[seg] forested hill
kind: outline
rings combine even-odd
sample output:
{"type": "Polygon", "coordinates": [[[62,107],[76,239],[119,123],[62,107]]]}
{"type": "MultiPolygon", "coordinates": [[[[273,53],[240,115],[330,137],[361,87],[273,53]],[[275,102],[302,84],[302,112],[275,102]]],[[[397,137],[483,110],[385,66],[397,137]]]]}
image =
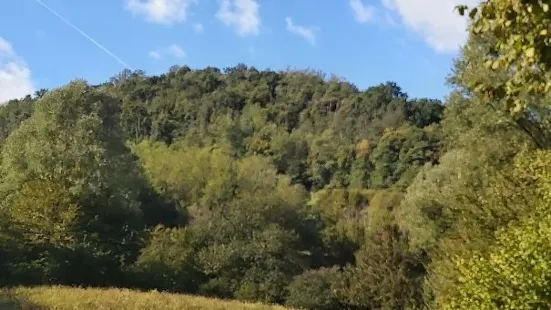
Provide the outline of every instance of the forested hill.
{"type": "MultiPolygon", "coordinates": [[[[294,182],[316,190],[327,186],[336,187],[387,187],[401,180],[405,185],[415,172],[415,168],[427,162],[434,162],[438,156],[437,140],[434,125],[439,123],[444,108],[439,101],[427,99],[410,99],[395,83],[389,82],[360,91],[352,84],[335,78],[325,79],[322,73],[303,71],[291,71],[285,72],[261,71],[241,65],[232,68],[193,70],[187,67],[174,67],[166,74],[149,77],[142,72],[126,71],[95,89],[120,101],[120,124],[126,140],[134,141],[150,140],[173,144],[201,147],[217,145],[237,158],[257,155],[269,158],[280,173],[288,175],[294,182]]],[[[13,101],[2,107],[2,125],[0,139],[4,140],[33,109],[34,100],[28,98],[20,101],[13,101]]],[[[45,95],[41,90],[34,97],[45,95]]]]}
{"type": "Polygon", "coordinates": [[[0,105],[0,285],[54,284],[153,289],[287,305],[312,309],[495,309],[509,303],[549,305],[551,247],[546,239],[551,231],[548,218],[551,154],[541,146],[545,140],[546,110],[539,99],[513,116],[505,109],[511,101],[493,101],[474,92],[474,81],[502,81],[510,72],[483,66],[484,54],[492,50],[492,38],[471,37],[455,64],[449,81],[453,88],[445,103],[429,99],[411,99],[397,84],[388,82],[362,90],[347,82],[309,71],[261,71],[242,65],[226,69],[174,67],[158,77],[127,71],[101,85],[91,86],[82,80],[0,105]]]}
{"type": "MultiPolygon", "coordinates": [[[[0,107],[0,140],[2,144],[0,194],[4,203],[8,260],[4,262],[7,283],[19,284],[48,282],[66,284],[119,285],[161,289],[268,302],[286,302],[299,306],[314,302],[308,299],[326,298],[328,308],[357,297],[302,296],[304,288],[312,279],[339,276],[345,266],[350,277],[364,277],[354,269],[355,252],[364,247],[378,264],[387,264],[383,251],[394,251],[376,237],[383,231],[397,233],[388,215],[422,165],[437,163],[441,146],[439,123],[445,107],[437,100],[409,98],[395,83],[388,82],[363,90],[336,78],[327,79],[320,73],[301,71],[261,71],[242,65],[233,68],[193,70],[177,66],[159,77],[126,71],[102,85],[92,86],[78,80],[58,89],[40,92],[21,100],[14,100],[0,107]],[[161,230],[156,224],[174,228],[161,230]],[[288,285],[298,286],[291,293],[288,285]],[[381,247],[374,252],[368,247],[381,247]]],[[[386,267],[402,273],[400,265],[386,267]]],[[[398,234],[389,242],[403,242],[398,234]]],[[[398,285],[408,286],[408,278],[398,285]]],[[[359,289],[364,283],[351,283],[359,289]]],[[[365,295],[361,290],[351,294],[365,295]]]]}

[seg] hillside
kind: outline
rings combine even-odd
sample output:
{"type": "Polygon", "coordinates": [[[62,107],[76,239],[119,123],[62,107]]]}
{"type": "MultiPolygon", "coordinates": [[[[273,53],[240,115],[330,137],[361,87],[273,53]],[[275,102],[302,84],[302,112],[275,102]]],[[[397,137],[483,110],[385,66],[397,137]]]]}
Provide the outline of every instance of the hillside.
{"type": "Polygon", "coordinates": [[[157,309],[170,310],[200,309],[219,310],[285,310],[283,307],[227,301],[190,296],[153,292],[138,292],[129,290],[109,289],[87,289],[60,287],[38,287],[36,288],[19,288],[0,291],[0,309],[7,310],[17,309],[40,310],[54,309],[59,310],[79,309],[86,310],[123,310],[127,309],[136,310],[153,310],[157,309]]]}
{"type": "MultiPolygon", "coordinates": [[[[175,67],[161,76],[148,76],[141,72],[124,72],[104,84],[92,86],[79,79],[55,90],[45,90],[0,107],[0,132],[1,162],[0,197],[4,197],[4,250],[9,260],[4,263],[6,284],[57,284],[134,287],[326,309],[342,306],[348,290],[347,277],[357,276],[354,264],[359,251],[367,251],[367,244],[385,252],[386,241],[404,244],[407,240],[387,218],[423,164],[437,163],[442,145],[440,122],[445,107],[438,100],[409,98],[396,83],[386,82],[361,91],[348,82],[311,71],[259,71],[241,64],[233,68],[192,70],[187,67],[175,67]],[[386,233],[396,234],[396,241],[380,239],[386,233]]],[[[416,257],[413,253],[401,252],[400,264],[416,257]]],[[[385,257],[373,257],[377,264],[385,264],[385,257]]],[[[421,291],[415,288],[405,295],[415,296],[421,291]]],[[[410,278],[397,285],[409,287],[410,278]]],[[[421,261],[411,268],[422,271],[421,261]]],[[[399,266],[388,266],[400,273],[399,266]]]]}

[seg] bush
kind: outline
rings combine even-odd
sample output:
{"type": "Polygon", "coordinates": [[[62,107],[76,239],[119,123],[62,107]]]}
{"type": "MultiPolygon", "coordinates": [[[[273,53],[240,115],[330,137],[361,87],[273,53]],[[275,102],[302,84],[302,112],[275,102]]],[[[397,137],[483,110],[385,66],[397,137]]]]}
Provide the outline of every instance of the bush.
{"type": "Polygon", "coordinates": [[[541,309],[548,308],[551,303],[551,268],[549,264],[551,257],[551,245],[549,241],[551,234],[551,215],[547,215],[528,219],[520,225],[514,226],[500,233],[496,244],[490,248],[489,253],[475,253],[469,258],[457,258],[455,261],[460,273],[457,283],[455,295],[440,299],[439,308],[448,310],[457,309],[501,309],[504,305],[509,309],[541,309]]]}
{"type": "Polygon", "coordinates": [[[300,275],[295,277],[293,281],[288,287],[289,293],[286,302],[288,306],[310,309],[316,309],[320,310],[329,309],[339,309],[341,305],[335,291],[335,285],[340,279],[341,273],[337,267],[330,268],[322,268],[315,270],[309,270],[300,275]]]}
{"type": "Polygon", "coordinates": [[[137,285],[142,288],[167,290],[177,292],[186,292],[191,293],[196,291],[201,281],[204,279],[200,270],[195,267],[195,248],[193,244],[193,235],[189,230],[181,228],[166,228],[159,226],[152,233],[151,238],[148,244],[142,251],[132,270],[137,285]]]}

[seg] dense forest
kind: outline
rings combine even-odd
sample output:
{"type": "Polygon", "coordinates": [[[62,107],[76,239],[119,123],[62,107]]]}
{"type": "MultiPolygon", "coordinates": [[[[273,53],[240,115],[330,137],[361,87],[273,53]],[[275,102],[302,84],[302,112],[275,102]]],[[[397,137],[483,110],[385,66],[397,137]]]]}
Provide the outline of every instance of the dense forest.
{"type": "Polygon", "coordinates": [[[349,82],[314,71],[261,71],[243,64],[221,70],[213,67],[198,70],[176,65],[160,76],[148,76],[142,71],[125,71],[98,86],[79,79],[54,90],[43,90],[0,107],[0,285],[56,284],[151,289],[280,304],[311,309],[498,309],[542,309],[551,305],[551,209],[551,162],[548,95],[551,58],[546,31],[548,6],[500,0],[482,2],[478,11],[471,11],[471,36],[454,63],[448,82],[452,90],[444,101],[409,97],[396,83],[388,82],[361,90],[349,82]],[[503,12],[515,12],[517,21],[505,27],[508,18],[495,19],[503,12]],[[528,39],[519,38],[519,33],[529,33],[528,39]]]}

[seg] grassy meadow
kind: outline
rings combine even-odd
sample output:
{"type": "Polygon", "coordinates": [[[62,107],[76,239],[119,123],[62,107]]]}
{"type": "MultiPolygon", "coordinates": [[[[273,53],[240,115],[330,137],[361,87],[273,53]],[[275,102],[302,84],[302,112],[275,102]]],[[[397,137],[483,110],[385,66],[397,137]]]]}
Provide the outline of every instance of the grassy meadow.
{"type": "Polygon", "coordinates": [[[146,309],[150,310],[159,309],[167,310],[176,309],[181,310],[186,309],[233,310],[282,310],[287,309],[280,306],[273,306],[254,303],[246,303],[201,297],[157,292],[139,292],[126,289],[94,289],[74,288],[57,286],[49,287],[27,288],[23,287],[0,290],[0,310],[25,309],[38,309],[42,310],[51,309],[61,310],[76,309],[104,310],[111,309],[123,310],[127,309],[131,310],[146,309]]]}

